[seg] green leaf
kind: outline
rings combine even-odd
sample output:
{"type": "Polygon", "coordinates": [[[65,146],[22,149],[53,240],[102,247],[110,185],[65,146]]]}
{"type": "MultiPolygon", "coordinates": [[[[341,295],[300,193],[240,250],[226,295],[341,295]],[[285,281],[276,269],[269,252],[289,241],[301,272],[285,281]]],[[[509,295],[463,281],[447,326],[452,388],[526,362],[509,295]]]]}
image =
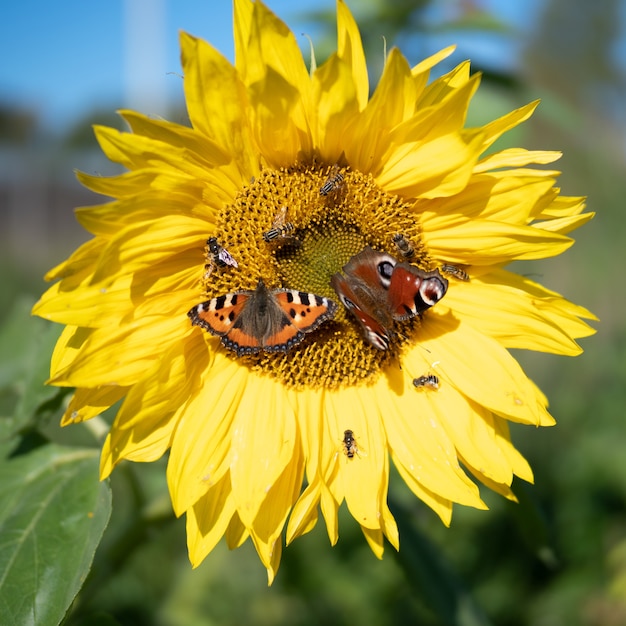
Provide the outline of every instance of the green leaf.
{"type": "Polygon", "coordinates": [[[456,574],[441,552],[417,528],[416,515],[411,515],[405,507],[394,501],[392,510],[400,531],[401,543],[397,558],[405,572],[407,580],[414,582],[415,588],[440,618],[442,624],[453,626],[491,626],[490,621],[471,595],[461,578],[456,574]]]}
{"type": "Polygon", "coordinates": [[[38,408],[59,405],[65,391],[44,384],[49,376],[50,357],[62,327],[31,316],[32,300],[25,298],[16,302],[11,313],[0,330],[0,414],[3,418],[0,424],[0,438],[5,440],[35,420],[38,408]]]}
{"type": "Polygon", "coordinates": [[[59,624],[88,574],[93,557],[109,518],[111,505],[109,484],[98,482],[98,452],[91,449],[71,448],[48,445],[31,452],[0,463],[0,607],[3,623],[48,625],[59,624]]]}

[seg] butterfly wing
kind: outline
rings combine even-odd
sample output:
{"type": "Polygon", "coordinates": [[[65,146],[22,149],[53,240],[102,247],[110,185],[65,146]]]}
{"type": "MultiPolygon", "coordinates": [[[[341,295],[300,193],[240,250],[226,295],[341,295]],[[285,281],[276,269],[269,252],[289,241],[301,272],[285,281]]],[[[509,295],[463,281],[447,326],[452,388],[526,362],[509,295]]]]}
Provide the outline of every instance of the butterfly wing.
{"type": "MultiPolygon", "coordinates": [[[[377,320],[371,309],[371,295],[366,290],[359,279],[337,273],[331,277],[331,284],[345,308],[353,314],[361,326],[366,341],[379,350],[384,350],[388,349],[391,336],[390,330],[377,320]]],[[[348,264],[344,269],[348,268],[348,264]]]]}
{"type": "Polygon", "coordinates": [[[337,310],[337,304],[333,301],[327,298],[310,293],[287,289],[281,289],[273,292],[274,298],[289,321],[294,326],[299,330],[306,333],[311,332],[318,328],[323,322],[334,317],[337,310]]]}
{"type": "Polygon", "coordinates": [[[388,300],[393,318],[398,321],[405,320],[421,314],[442,299],[448,289],[448,282],[437,270],[425,272],[414,266],[407,263],[399,263],[394,268],[388,292],[388,300]]]}
{"type": "Polygon", "coordinates": [[[374,250],[369,245],[359,253],[353,256],[343,268],[346,275],[360,280],[363,284],[367,285],[368,289],[375,297],[382,298],[385,290],[389,288],[392,274],[397,261],[391,255],[374,250]]]}
{"type": "Polygon", "coordinates": [[[212,299],[193,308],[188,314],[194,324],[202,327],[212,334],[220,336],[224,346],[236,352],[238,356],[257,353],[262,350],[269,352],[286,352],[304,339],[306,334],[316,329],[320,324],[334,316],[337,306],[332,300],[311,294],[285,289],[269,291],[260,280],[255,292],[245,291],[228,294],[212,299]]]}
{"type": "Polygon", "coordinates": [[[234,323],[240,315],[253,292],[245,291],[232,293],[217,297],[193,307],[187,314],[193,324],[205,329],[210,333],[217,336],[224,337],[232,330],[234,323]]]}

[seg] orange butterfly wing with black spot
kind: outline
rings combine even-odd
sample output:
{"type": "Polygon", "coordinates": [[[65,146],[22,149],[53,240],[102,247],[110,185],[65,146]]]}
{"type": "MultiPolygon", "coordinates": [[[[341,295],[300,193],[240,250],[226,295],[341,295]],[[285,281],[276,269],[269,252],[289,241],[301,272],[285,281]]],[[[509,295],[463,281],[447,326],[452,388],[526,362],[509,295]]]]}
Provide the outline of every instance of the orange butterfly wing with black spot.
{"type": "Polygon", "coordinates": [[[313,294],[287,289],[268,290],[260,280],[255,291],[241,291],[217,297],[193,307],[188,314],[193,324],[203,328],[212,334],[220,336],[223,344],[226,348],[233,350],[239,355],[258,353],[262,350],[268,352],[286,352],[302,341],[307,334],[317,329],[321,324],[335,315],[337,308],[336,303],[327,298],[313,294]]]}

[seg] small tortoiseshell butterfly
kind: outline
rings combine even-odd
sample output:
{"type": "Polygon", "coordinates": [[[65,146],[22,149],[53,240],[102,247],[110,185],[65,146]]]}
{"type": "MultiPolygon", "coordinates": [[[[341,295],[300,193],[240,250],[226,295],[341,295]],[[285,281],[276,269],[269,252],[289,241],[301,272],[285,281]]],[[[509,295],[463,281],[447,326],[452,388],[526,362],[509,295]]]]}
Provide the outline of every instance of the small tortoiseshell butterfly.
{"type": "Polygon", "coordinates": [[[420,315],[444,297],[449,283],[437,270],[426,272],[406,262],[398,263],[396,259],[387,253],[377,251],[368,246],[363,251],[352,257],[343,268],[344,275],[336,272],[331,278],[331,284],[345,307],[356,317],[362,328],[366,341],[379,350],[387,350],[393,334],[392,328],[395,321],[402,321],[420,315]]]}
{"type": "Polygon", "coordinates": [[[193,324],[202,327],[210,333],[221,337],[222,344],[228,349],[235,351],[239,356],[261,352],[286,352],[302,341],[307,333],[314,331],[324,322],[334,316],[337,310],[337,304],[328,298],[309,293],[288,289],[279,289],[269,290],[260,279],[254,291],[242,291],[231,293],[217,297],[193,307],[188,313],[193,324]]]}

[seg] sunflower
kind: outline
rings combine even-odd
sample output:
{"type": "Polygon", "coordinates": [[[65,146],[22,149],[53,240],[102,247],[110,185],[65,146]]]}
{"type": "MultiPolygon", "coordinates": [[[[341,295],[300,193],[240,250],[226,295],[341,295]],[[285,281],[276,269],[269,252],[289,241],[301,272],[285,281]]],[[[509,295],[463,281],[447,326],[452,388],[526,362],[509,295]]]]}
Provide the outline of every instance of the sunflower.
{"type": "Polygon", "coordinates": [[[189,556],[196,567],[224,535],[230,549],[251,538],[272,582],[279,566],[285,525],[287,543],[313,529],[321,509],[331,544],[338,540],[338,510],[344,500],[376,556],[382,557],[385,537],[398,550],[398,530],[387,504],[390,459],[412,492],[449,525],[454,503],[485,509],[478,483],[514,500],[510,486],[514,475],[532,482],[531,467],[511,443],[508,421],[545,426],[553,424],[545,398],[507,350],[511,347],[571,355],[582,352],[575,340],[594,333],[584,321],[594,315],[525,277],[504,269],[509,262],[557,256],[574,243],[566,234],[589,220],[583,198],[559,196],[556,171],[534,167],[556,161],[560,153],[511,149],[487,153],[499,136],[529,118],[538,103],[531,103],[479,128],[465,128],[466,109],[481,79],[464,63],[429,84],[429,70],[452,52],[451,47],[412,67],[396,49],[390,52],[372,98],[359,31],[343,0],[337,3],[338,49],[325,63],[308,71],[293,33],[259,1],[235,0],[235,66],[208,44],[183,32],[180,41],[190,128],[123,110],[129,133],[99,126],[94,130],[105,155],[129,170],[111,178],[78,174],[83,185],[113,201],[77,210],[77,219],[94,237],[46,276],[57,281],[36,304],[33,313],[66,326],[52,355],[50,384],[76,388],[61,424],[84,422],[122,400],[102,450],[101,477],[106,478],[121,460],[152,462],[168,451],[167,479],[175,514],[186,514],[189,556]]]}

